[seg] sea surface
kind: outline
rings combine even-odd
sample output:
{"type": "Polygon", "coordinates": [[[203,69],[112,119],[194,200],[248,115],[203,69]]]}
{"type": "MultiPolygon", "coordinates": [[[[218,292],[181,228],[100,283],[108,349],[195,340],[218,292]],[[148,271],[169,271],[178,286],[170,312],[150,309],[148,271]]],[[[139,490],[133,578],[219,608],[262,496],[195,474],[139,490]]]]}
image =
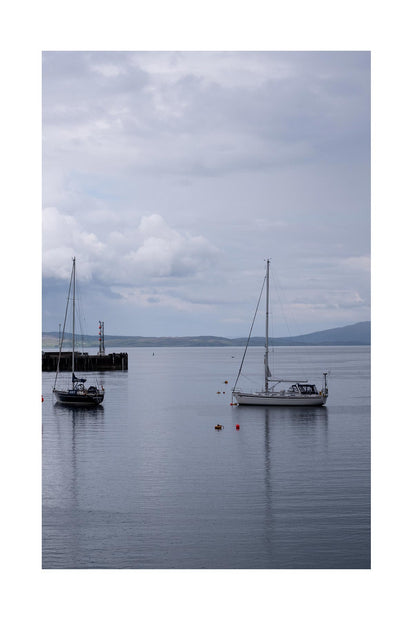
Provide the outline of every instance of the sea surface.
{"type": "MultiPolygon", "coordinates": [[[[370,568],[370,347],[278,347],[275,361],[282,377],[308,380],[323,386],[323,371],[328,371],[329,398],[326,407],[284,407],[232,406],[231,391],[243,353],[243,348],[129,348],[129,371],[89,374],[105,386],[105,399],[102,406],[87,410],[55,405],[52,394],[54,373],[43,373],[43,409],[42,432],[43,466],[43,568],[227,569],[370,568]],[[214,430],[216,424],[224,425],[221,431],[214,430]]],[[[263,348],[251,348],[240,386],[262,385],[263,348]]]]}

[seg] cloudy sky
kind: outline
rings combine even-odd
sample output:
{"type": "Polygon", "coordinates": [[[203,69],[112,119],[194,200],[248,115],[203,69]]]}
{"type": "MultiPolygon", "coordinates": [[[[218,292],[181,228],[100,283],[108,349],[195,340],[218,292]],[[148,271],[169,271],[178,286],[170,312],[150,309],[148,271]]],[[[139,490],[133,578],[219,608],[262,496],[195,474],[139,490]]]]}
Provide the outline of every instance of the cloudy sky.
{"type": "Polygon", "coordinates": [[[297,334],[370,320],[370,55],[366,52],[44,52],[43,65],[43,331],[55,331],[63,320],[72,256],[76,256],[85,333],[96,333],[98,320],[104,320],[106,334],[169,336],[210,334],[233,337],[247,335],[264,275],[266,258],[271,258],[274,335],[297,334]]]}

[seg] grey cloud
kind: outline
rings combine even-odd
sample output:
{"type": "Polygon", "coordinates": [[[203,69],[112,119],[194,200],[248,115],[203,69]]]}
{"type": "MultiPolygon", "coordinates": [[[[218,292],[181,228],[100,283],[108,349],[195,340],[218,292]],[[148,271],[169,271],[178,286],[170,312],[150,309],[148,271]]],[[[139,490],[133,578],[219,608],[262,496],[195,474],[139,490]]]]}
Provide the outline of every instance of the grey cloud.
{"type": "MultiPolygon", "coordinates": [[[[107,77],[92,69],[110,62],[110,56],[70,54],[68,60],[62,52],[64,70],[60,79],[57,72],[45,75],[44,83],[60,84],[60,88],[45,89],[45,121],[53,120],[69,127],[73,133],[72,146],[80,152],[83,141],[91,141],[110,156],[112,142],[124,142],[123,156],[118,163],[146,170],[167,170],[181,174],[220,174],[237,169],[244,170],[250,166],[259,168],[278,165],[282,163],[320,157],[335,151],[338,141],[346,139],[352,144],[352,138],[365,126],[369,113],[364,92],[348,77],[354,88],[344,89],[339,78],[327,74],[323,57],[318,56],[320,66],[307,63],[302,67],[285,56],[284,65],[290,63],[291,69],[285,77],[279,78],[277,54],[269,65],[267,79],[254,89],[209,81],[193,74],[177,76],[177,80],[164,80],[126,62],[128,55],[115,56],[115,64],[124,61],[122,74],[107,77]],[[68,99],[67,90],[77,76],[79,83],[68,99]],[[60,106],[55,103],[60,94],[60,106]],[[275,65],[275,78],[271,70],[275,65]]],[[[344,72],[349,66],[348,55],[337,55],[339,68],[344,72]]],[[[216,62],[220,66],[222,56],[215,56],[216,62]]],[[[235,70],[240,71],[240,60],[235,70]]]]}
{"type": "MultiPolygon", "coordinates": [[[[154,316],[144,314],[147,307],[172,308],[167,320],[182,326],[178,313],[189,315],[196,306],[206,313],[199,326],[208,326],[207,307],[218,328],[242,322],[248,317],[261,277],[262,259],[269,256],[285,287],[299,304],[307,298],[309,282],[315,289],[310,305],[327,296],[321,304],[341,312],[311,318],[314,323],[367,317],[369,293],[370,191],[370,54],[357,52],[297,53],[248,52],[222,53],[47,52],[43,59],[43,152],[45,225],[44,244],[44,282],[65,278],[72,254],[77,254],[95,300],[107,305],[113,319],[122,314],[122,326],[134,325],[128,304],[143,312],[149,333],[157,329],[154,316]],[[160,219],[151,233],[140,230],[141,223],[155,215],[160,219]],[[346,307],[356,308],[346,316],[346,307]]],[[[45,288],[45,304],[51,305],[57,290],[45,288]]]]}

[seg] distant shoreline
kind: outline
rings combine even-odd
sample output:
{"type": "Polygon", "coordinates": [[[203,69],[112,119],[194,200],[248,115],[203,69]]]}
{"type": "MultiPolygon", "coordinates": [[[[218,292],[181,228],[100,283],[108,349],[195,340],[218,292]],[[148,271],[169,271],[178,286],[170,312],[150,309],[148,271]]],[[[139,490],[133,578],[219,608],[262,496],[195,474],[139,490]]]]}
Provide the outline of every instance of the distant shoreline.
{"type": "MultiPolygon", "coordinates": [[[[361,322],[353,325],[291,337],[279,337],[269,339],[269,346],[366,346],[371,344],[371,327],[370,322],[361,322]]],[[[105,335],[105,347],[219,347],[246,346],[247,337],[231,338],[212,336],[160,337],[122,336],[105,335]]],[[[59,332],[43,332],[42,337],[42,349],[57,347],[59,342],[59,332]]],[[[84,347],[99,348],[98,336],[89,335],[81,337],[75,335],[78,342],[82,343],[84,347]]],[[[249,346],[264,346],[264,337],[251,337],[249,346]]],[[[65,334],[64,347],[71,347],[72,334],[65,334]]]]}
{"type": "MultiPolygon", "coordinates": [[[[153,345],[149,344],[144,345],[140,344],[136,345],[130,345],[111,343],[105,346],[107,350],[113,348],[153,348],[208,348],[212,347],[217,348],[246,347],[241,344],[218,345],[210,344],[206,345],[196,344],[188,345],[190,344],[170,344],[166,345],[154,344],[153,345]]],[[[371,343],[342,343],[330,342],[328,343],[300,343],[278,344],[269,343],[269,347],[356,347],[370,347],[371,343]]],[[[58,345],[51,345],[46,342],[42,342],[42,350],[59,350],[58,345]]],[[[83,347],[88,349],[99,348],[98,344],[89,343],[87,344],[83,343],[83,347]]],[[[61,351],[71,351],[71,346],[65,345],[61,351]]],[[[263,346],[259,344],[250,344],[249,347],[255,347],[262,348],[263,346]]],[[[81,349],[81,344],[79,344],[77,349],[81,349]]]]}

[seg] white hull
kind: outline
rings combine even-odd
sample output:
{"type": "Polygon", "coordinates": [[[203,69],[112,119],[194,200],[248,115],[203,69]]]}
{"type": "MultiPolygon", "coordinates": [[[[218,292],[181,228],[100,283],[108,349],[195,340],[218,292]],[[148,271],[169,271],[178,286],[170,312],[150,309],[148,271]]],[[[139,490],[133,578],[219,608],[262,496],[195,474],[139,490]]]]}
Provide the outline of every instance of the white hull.
{"type": "Polygon", "coordinates": [[[308,380],[293,380],[273,378],[269,368],[269,345],[268,332],[269,310],[269,268],[270,260],[266,261],[266,276],[264,281],[253,321],[254,322],[265,282],[266,284],[266,314],[265,337],[264,370],[264,383],[262,391],[252,392],[245,392],[236,389],[237,384],[242,370],[244,360],[253,326],[251,328],[242,360],[232,393],[234,399],[240,405],[290,406],[324,406],[327,400],[328,392],[326,381],[326,373],[324,373],[325,381],[325,388],[318,391],[315,384],[308,383],[308,380]],[[292,385],[286,390],[282,389],[281,386],[292,383],[292,385]]]}
{"type": "Polygon", "coordinates": [[[276,393],[252,393],[234,392],[233,395],[239,405],[249,405],[294,406],[323,406],[326,402],[326,395],[283,395],[276,393]]]}

